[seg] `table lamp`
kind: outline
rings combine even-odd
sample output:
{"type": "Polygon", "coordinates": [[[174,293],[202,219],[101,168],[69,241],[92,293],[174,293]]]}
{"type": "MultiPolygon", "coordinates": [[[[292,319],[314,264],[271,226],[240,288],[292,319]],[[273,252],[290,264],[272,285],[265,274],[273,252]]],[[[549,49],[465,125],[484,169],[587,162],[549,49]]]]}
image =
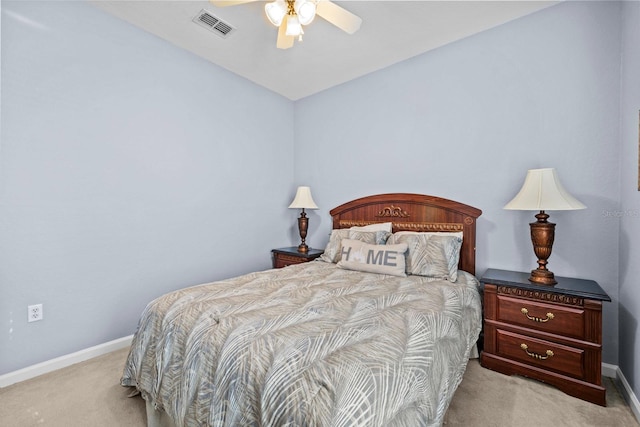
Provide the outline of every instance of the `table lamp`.
{"type": "Polygon", "coordinates": [[[307,253],[309,249],[305,242],[308,228],[308,219],[305,212],[305,209],[319,209],[312,198],[310,188],[307,186],[299,186],[297,190],[294,200],[289,206],[289,208],[293,208],[302,209],[301,215],[298,219],[298,226],[301,239],[301,243],[298,247],[298,252],[307,253]]]}
{"type": "Polygon", "coordinates": [[[571,210],[586,209],[584,205],[567,192],[561,184],[554,168],[545,168],[541,169],[532,169],[528,171],[523,185],[520,192],[503,208],[511,210],[527,210],[540,211],[535,216],[538,220],[530,224],[531,237],[535,254],[538,258],[538,269],[532,270],[529,279],[532,283],[546,285],[553,285],[557,283],[552,272],[547,269],[547,260],[551,255],[555,232],[555,224],[547,221],[549,215],[544,211],[559,210],[571,210]]]}

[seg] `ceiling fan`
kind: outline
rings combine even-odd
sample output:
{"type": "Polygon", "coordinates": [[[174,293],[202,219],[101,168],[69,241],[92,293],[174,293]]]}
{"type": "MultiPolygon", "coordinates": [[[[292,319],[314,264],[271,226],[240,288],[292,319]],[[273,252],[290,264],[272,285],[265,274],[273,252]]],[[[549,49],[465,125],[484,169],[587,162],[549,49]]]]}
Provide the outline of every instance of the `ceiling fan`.
{"type": "MultiPolygon", "coordinates": [[[[275,0],[265,4],[265,14],[272,24],[279,28],[276,46],[281,49],[287,49],[293,47],[296,36],[300,42],[304,33],[302,27],[310,24],[314,19],[316,15],[321,17],[349,34],[355,33],[361,27],[362,19],[329,0],[275,0]]],[[[260,0],[209,0],[214,6],[222,7],[254,2],[260,0]]]]}

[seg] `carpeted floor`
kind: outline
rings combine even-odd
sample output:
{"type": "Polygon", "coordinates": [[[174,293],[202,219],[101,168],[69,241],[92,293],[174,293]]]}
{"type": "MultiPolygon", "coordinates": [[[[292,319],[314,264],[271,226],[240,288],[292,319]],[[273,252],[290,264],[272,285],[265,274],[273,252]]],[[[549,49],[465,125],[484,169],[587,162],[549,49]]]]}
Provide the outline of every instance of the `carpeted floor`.
{"type": "MultiPolygon", "coordinates": [[[[128,390],[118,384],[128,350],[121,350],[5,388],[0,389],[0,426],[7,427],[45,426],[60,427],[145,427],[146,421],[144,401],[139,397],[127,398],[128,390]]],[[[608,407],[602,407],[573,398],[545,384],[519,377],[510,377],[482,368],[476,360],[471,360],[463,381],[455,395],[445,419],[445,426],[510,427],[547,426],[580,427],[593,426],[640,427],[610,378],[606,380],[608,407]]]]}
{"type": "Polygon", "coordinates": [[[456,392],[445,417],[445,426],[471,426],[494,427],[512,426],[525,427],[555,426],[570,427],[604,426],[619,427],[640,427],[629,407],[610,378],[603,378],[607,393],[607,407],[602,407],[570,396],[549,385],[519,376],[507,376],[481,367],[478,360],[470,360],[463,381],[456,392]]]}
{"type": "Polygon", "coordinates": [[[56,427],[114,427],[137,426],[144,427],[146,423],[145,403],[141,398],[127,398],[129,391],[119,384],[128,350],[124,349],[112,353],[16,384],[0,389],[0,426],[5,427],[47,426],[56,427]]]}

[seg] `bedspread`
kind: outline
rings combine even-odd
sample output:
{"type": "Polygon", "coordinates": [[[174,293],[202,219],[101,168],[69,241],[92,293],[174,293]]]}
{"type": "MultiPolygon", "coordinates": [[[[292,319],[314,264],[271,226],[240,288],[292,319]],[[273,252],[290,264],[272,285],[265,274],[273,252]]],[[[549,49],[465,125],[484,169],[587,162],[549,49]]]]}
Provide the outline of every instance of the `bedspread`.
{"type": "Polygon", "coordinates": [[[481,328],[481,307],[478,283],[472,275],[461,272],[457,282],[433,281],[421,276],[397,277],[339,269],[335,264],[316,261],[280,269],[253,273],[227,280],[191,287],[167,294],[151,302],[143,312],[124,370],[121,385],[137,387],[147,401],[170,416],[176,425],[243,426],[423,426],[440,425],[455,390],[462,379],[470,351],[475,344],[481,328]]]}

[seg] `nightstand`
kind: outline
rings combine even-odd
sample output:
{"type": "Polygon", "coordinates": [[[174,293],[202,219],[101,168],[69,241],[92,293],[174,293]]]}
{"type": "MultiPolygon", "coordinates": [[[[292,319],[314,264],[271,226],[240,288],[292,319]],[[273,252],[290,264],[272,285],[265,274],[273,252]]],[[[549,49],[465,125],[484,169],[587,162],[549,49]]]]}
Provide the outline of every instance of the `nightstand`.
{"type": "Polygon", "coordinates": [[[293,264],[297,264],[311,261],[317,258],[323,254],[324,250],[313,249],[309,248],[308,252],[304,253],[298,252],[297,247],[298,246],[274,249],[272,251],[273,268],[282,268],[293,264]]]}
{"type": "Polygon", "coordinates": [[[568,394],[606,407],[606,393],[601,380],[602,338],[602,301],[612,301],[596,281],[571,278],[555,277],[558,282],[555,286],[535,285],[528,281],[529,273],[489,269],[480,281],[484,289],[484,347],[481,357],[481,366],[509,375],[515,374],[539,380],[552,385],[568,394]]]}

